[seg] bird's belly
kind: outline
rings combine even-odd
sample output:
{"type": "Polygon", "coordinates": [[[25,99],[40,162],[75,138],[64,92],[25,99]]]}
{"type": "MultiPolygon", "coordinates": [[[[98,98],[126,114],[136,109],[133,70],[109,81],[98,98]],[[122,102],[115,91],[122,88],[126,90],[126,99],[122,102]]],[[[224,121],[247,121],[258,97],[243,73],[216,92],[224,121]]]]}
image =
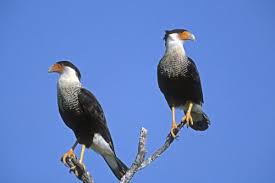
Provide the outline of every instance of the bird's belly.
{"type": "Polygon", "coordinates": [[[75,129],[77,130],[73,130],[77,139],[78,143],[80,144],[84,144],[87,148],[91,147],[92,143],[93,143],[93,139],[94,133],[90,130],[91,131],[85,130],[87,129],[80,131],[82,130],[75,129]]]}
{"type": "Polygon", "coordinates": [[[77,139],[80,144],[85,144],[87,148],[91,146],[93,142],[93,138],[95,133],[95,129],[92,122],[88,120],[81,120],[81,118],[78,119],[78,120],[74,122],[75,126],[76,127],[71,130],[73,130],[75,135],[77,139]]]}
{"type": "Polygon", "coordinates": [[[92,121],[87,120],[76,112],[69,112],[67,111],[62,113],[61,112],[63,120],[68,127],[74,132],[75,136],[76,137],[79,144],[84,144],[87,146],[85,147],[90,147],[92,143],[93,135],[94,137],[95,130],[93,126],[94,123],[90,122],[92,121]]]}
{"type": "Polygon", "coordinates": [[[199,103],[197,93],[193,87],[193,85],[187,80],[180,78],[167,78],[162,81],[162,84],[161,89],[169,105],[172,106],[179,107],[185,105],[187,101],[192,101],[196,103],[199,103]]]}

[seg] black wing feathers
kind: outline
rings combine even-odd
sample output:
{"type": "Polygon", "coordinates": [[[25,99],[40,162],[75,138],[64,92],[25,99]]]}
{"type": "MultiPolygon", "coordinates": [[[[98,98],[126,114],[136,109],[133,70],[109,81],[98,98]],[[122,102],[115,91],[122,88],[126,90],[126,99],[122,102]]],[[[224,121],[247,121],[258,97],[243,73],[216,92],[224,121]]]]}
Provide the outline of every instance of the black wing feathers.
{"type": "Polygon", "coordinates": [[[202,90],[200,77],[199,74],[199,73],[196,66],[194,62],[191,58],[188,57],[188,59],[190,62],[191,63],[188,68],[188,74],[189,72],[191,76],[190,78],[194,81],[190,83],[194,84],[193,85],[194,91],[195,91],[197,96],[199,97],[197,98],[200,98],[202,103],[204,103],[202,90]]]}
{"type": "Polygon", "coordinates": [[[84,88],[81,88],[81,91],[78,96],[79,102],[82,109],[87,119],[88,120],[95,124],[95,132],[101,134],[105,141],[109,143],[112,149],[114,150],[113,145],[113,144],[110,133],[108,129],[106,121],[103,110],[101,106],[93,94],[89,91],[84,88]]]}

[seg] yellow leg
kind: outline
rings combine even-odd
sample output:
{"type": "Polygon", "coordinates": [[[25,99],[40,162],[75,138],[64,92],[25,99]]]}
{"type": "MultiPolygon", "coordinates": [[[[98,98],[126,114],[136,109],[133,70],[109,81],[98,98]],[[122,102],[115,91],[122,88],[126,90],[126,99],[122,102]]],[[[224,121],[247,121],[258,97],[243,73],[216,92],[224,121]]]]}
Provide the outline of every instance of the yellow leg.
{"type": "Polygon", "coordinates": [[[76,141],[70,150],[63,155],[62,160],[65,165],[66,163],[66,158],[68,157],[72,157],[76,158],[75,153],[74,155],[74,150],[76,147],[78,143],[77,141],[76,141]]]}
{"type": "Polygon", "coordinates": [[[174,133],[174,129],[178,128],[177,127],[175,116],[175,107],[172,107],[172,126],[170,132],[174,139],[176,136],[174,133]]]}
{"type": "Polygon", "coordinates": [[[79,162],[82,163],[83,161],[84,154],[86,146],[84,145],[82,145],[81,153],[79,162]]]}
{"type": "Polygon", "coordinates": [[[186,125],[189,126],[191,125],[189,124],[193,125],[193,120],[191,114],[192,109],[193,105],[193,104],[194,103],[190,102],[188,109],[185,115],[182,119],[182,121],[186,121],[186,125]]]}
{"type": "Polygon", "coordinates": [[[85,149],[86,149],[86,147],[83,143],[82,147],[80,157],[79,163],[82,164],[83,168],[86,169],[86,168],[83,162],[85,149]]]}

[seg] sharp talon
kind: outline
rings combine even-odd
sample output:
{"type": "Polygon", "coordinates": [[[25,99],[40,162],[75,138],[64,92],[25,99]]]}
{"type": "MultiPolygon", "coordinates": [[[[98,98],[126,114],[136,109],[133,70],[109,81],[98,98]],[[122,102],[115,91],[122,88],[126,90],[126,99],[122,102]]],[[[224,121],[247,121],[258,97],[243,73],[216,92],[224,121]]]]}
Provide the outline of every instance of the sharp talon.
{"type": "Polygon", "coordinates": [[[174,131],[173,127],[170,131],[171,134],[173,138],[174,138],[178,137],[174,134],[173,129],[174,131]]]}
{"type": "Polygon", "coordinates": [[[183,123],[185,120],[185,123],[187,127],[187,128],[191,125],[193,125],[193,120],[190,112],[185,113],[187,114],[182,118],[183,123]]]}
{"type": "Polygon", "coordinates": [[[193,125],[193,120],[191,114],[192,109],[193,105],[192,101],[189,105],[189,107],[185,115],[182,119],[182,121],[186,121],[186,123],[185,123],[187,127],[191,125],[193,125]]]}
{"type": "Polygon", "coordinates": [[[174,122],[173,120],[172,125],[170,132],[173,138],[176,138],[176,136],[174,132],[174,129],[177,129],[177,125],[175,121],[174,122]]]}
{"type": "Polygon", "coordinates": [[[71,148],[70,150],[63,155],[62,159],[63,165],[64,163],[67,167],[67,165],[66,161],[67,157],[72,157],[76,158],[76,156],[71,148]]]}

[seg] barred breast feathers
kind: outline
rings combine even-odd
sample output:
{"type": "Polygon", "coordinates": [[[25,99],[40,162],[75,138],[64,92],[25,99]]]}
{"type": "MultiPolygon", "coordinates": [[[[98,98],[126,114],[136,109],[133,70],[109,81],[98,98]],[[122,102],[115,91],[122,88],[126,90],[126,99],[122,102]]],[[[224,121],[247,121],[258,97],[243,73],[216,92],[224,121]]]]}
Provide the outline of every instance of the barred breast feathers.
{"type": "Polygon", "coordinates": [[[161,60],[159,64],[159,70],[162,76],[173,77],[184,76],[186,72],[187,74],[187,70],[189,63],[188,58],[182,50],[182,47],[178,46],[174,46],[172,47],[168,47],[164,56],[161,60]]]}
{"type": "Polygon", "coordinates": [[[58,98],[58,104],[60,108],[64,111],[68,110],[70,111],[74,110],[79,111],[79,108],[78,95],[82,86],[80,82],[76,80],[76,81],[69,80],[65,78],[60,77],[57,84],[58,98]]]}

